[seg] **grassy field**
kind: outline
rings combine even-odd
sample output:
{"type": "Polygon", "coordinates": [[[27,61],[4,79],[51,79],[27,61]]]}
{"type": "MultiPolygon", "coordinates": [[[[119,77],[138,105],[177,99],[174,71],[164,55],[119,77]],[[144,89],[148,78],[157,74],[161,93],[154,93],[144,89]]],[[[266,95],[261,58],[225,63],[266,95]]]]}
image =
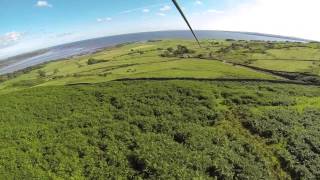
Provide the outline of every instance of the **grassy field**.
{"type": "Polygon", "coordinates": [[[301,47],[290,47],[292,48],[282,49],[276,49],[268,50],[267,53],[274,57],[281,59],[300,60],[311,60],[320,61],[319,55],[320,56],[320,49],[301,47]]]}
{"type": "Polygon", "coordinates": [[[0,179],[201,179],[320,179],[320,87],[316,80],[319,76],[319,55],[320,43],[263,42],[257,41],[227,41],[202,40],[203,49],[199,49],[194,41],[180,40],[161,40],[163,41],[141,42],[121,45],[88,55],[47,63],[31,69],[0,77],[0,179]],[[303,80],[293,80],[273,72],[273,70],[285,73],[295,73],[303,80]]]}
{"type": "MultiPolygon", "coordinates": [[[[168,58],[160,57],[160,54],[166,49],[170,47],[174,47],[180,44],[187,46],[191,49],[201,52],[205,50],[199,50],[193,41],[170,41],[165,41],[142,43],[136,43],[110,49],[91,55],[49,63],[43,67],[9,80],[0,84],[0,91],[5,92],[9,92],[15,90],[23,89],[27,87],[54,85],[62,85],[78,83],[93,83],[104,82],[112,80],[124,78],[155,77],[176,77],[215,78],[258,79],[280,79],[269,74],[266,74],[245,68],[228,64],[218,61],[194,58],[186,58],[170,57],[168,58]],[[94,64],[87,64],[90,58],[104,61],[94,64]],[[43,71],[44,75],[40,78],[39,71],[43,71]]],[[[221,42],[222,44],[228,42],[221,42]]]]}
{"type": "MultiPolygon", "coordinates": [[[[319,67],[320,61],[318,62],[306,61],[288,60],[256,60],[258,61],[254,61],[251,65],[257,67],[273,70],[279,71],[296,72],[310,72],[317,67],[319,67]]],[[[317,74],[319,73],[317,72],[316,72],[317,74]]]]}
{"type": "Polygon", "coordinates": [[[320,72],[320,48],[318,43],[294,43],[247,41],[218,41],[210,40],[202,41],[204,48],[200,49],[194,41],[180,40],[164,40],[162,41],[142,42],[120,45],[116,47],[110,48],[94,54],[48,63],[39,68],[5,81],[0,84],[0,94],[32,87],[54,85],[63,85],[81,83],[97,83],[126,78],[200,78],[219,79],[223,78],[228,79],[262,79],[271,80],[282,79],[284,78],[248,68],[233,65],[233,63],[249,65],[250,66],[279,71],[308,73],[319,76],[320,72]],[[168,56],[160,56],[167,52],[170,48],[174,50],[179,45],[183,45],[193,52],[168,56]]]}
{"type": "Polygon", "coordinates": [[[231,65],[233,63],[250,65],[254,67],[264,68],[269,70],[310,73],[314,75],[320,75],[320,46],[316,43],[287,43],[275,42],[271,43],[255,41],[216,41],[210,40],[202,41],[204,48],[200,49],[193,41],[181,40],[162,40],[164,41],[142,42],[120,45],[94,54],[48,63],[39,68],[4,82],[0,84],[0,92],[8,92],[21,89],[28,87],[52,85],[62,85],[78,83],[96,83],[125,78],[151,77],[185,77],[208,78],[265,79],[273,80],[283,78],[250,69],[231,65]],[[178,45],[183,45],[195,52],[183,55],[166,57],[159,56],[170,48],[174,49],[178,45]],[[98,63],[88,64],[89,58],[99,62],[98,63]],[[42,76],[38,73],[42,71],[42,76]]]}

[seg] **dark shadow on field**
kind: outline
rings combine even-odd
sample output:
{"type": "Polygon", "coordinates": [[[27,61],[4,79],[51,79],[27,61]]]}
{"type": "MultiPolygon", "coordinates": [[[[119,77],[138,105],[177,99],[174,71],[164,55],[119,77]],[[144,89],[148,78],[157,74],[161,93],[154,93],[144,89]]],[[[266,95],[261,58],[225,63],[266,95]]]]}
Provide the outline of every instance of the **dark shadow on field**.
{"type": "Polygon", "coordinates": [[[279,58],[276,58],[272,59],[259,59],[257,60],[270,61],[280,61],[278,60],[283,61],[299,61],[314,62],[319,62],[319,60],[317,59],[293,59],[287,58],[289,59],[279,58]]]}
{"type": "Polygon", "coordinates": [[[262,82],[280,84],[288,84],[305,85],[316,86],[320,86],[320,84],[311,83],[305,82],[294,81],[286,80],[273,80],[255,79],[234,79],[216,78],[211,78],[213,79],[207,78],[193,78],[184,77],[180,78],[126,78],[114,80],[112,81],[162,81],[179,80],[183,80],[202,81],[223,82],[262,82]]]}

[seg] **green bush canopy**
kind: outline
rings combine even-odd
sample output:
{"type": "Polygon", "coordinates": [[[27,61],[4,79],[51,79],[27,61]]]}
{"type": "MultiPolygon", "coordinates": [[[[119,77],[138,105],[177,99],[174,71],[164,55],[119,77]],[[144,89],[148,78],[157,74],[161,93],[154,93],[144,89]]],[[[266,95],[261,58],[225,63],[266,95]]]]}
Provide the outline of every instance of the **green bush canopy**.
{"type": "Polygon", "coordinates": [[[0,96],[0,152],[0,179],[175,179],[320,179],[320,126],[319,122],[320,112],[315,106],[308,106],[315,99],[320,97],[320,91],[318,87],[282,84],[238,82],[177,81],[132,81],[114,82],[92,85],[81,85],[32,88],[0,96]]]}

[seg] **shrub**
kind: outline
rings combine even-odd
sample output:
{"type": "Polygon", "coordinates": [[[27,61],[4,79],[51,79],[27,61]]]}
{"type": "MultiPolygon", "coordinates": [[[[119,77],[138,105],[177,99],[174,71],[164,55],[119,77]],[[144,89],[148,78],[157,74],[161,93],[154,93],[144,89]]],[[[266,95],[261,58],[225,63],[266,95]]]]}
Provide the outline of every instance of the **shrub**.
{"type": "Polygon", "coordinates": [[[46,72],[43,70],[38,70],[38,75],[42,78],[46,77],[46,72]]]}
{"type": "Polygon", "coordinates": [[[161,54],[159,55],[162,57],[179,57],[188,58],[190,53],[191,54],[195,53],[195,51],[193,50],[188,49],[186,46],[181,45],[177,45],[177,49],[174,49],[170,47],[165,51],[161,54]]]}
{"type": "Polygon", "coordinates": [[[88,58],[87,64],[90,65],[101,63],[107,62],[107,60],[102,60],[91,58],[89,60],[88,58]]]}
{"type": "Polygon", "coordinates": [[[59,69],[54,69],[54,72],[52,73],[56,74],[59,73],[59,69]]]}
{"type": "Polygon", "coordinates": [[[186,46],[180,45],[178,45],[176,50],[174,52],[175,55],[181,55],[190,53],[194,53],[194,51],[189,50],[186,46]]]}
{"type": "Polygon", "coordinates": [[[318,179],[320,164],[319,151],[319,123],[320,111],[316,108],[305,108],[299,113],[294,104],[288,103],[300,98],[312,99],[320,96],[319,88],[312,86],[254,83],[191,81],[115,81],[101,84],[62,86],[38,87],[0,95],[0,135],[2,147],[0,155],[0,179],[22,179],[29,175],[34,179],[173,179],[240,179],[318,179]]]}

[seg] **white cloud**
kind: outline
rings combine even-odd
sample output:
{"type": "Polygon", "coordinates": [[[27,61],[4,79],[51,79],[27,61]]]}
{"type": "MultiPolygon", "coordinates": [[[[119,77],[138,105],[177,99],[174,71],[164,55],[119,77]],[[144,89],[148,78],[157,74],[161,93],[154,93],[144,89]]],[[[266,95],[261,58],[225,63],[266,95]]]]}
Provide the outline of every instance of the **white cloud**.
{"type": "Polygon", "coordinates": [[[133,9],[129,9],[121,12],[118,14],[126,14],[136,12],[140,12],[138,11],[142,12],[140,11],[144,12],[144,10],[147,11],[149,10],[150,12],[150,8],[159,7],[164,6],[164,4],[152,4],[154,5],[144,6],[146,7],[141,7],[133,9]]]}
{"type": "Polygon", "coordinates": [[[319,9],[320,5],[320,0],[251,0],[247,2],[226,10],[224,13],[207,13],[205,17],[203,14],[191,17],[191,20],[195,27],[199,29],[214,29],[236,31],[240,31],[259,32],[264,33],[298,37],[316,40],[320,40],[320,23],[317,23],[320,13],[319,9]]]}
{"type": "Polygon", "coordinates": [[[52,5],[48,3],[48,2],[43,0],[39,0],[38,2],[37,0],[36,6],[39,7],[52,7],[52,5]]]}
{"type": "Polygon", "coordinates": [[[143,9],[142,12],[147,13],[151,12],[150,11],[150,9],[143,9]]]}
{"type": "Polygon", "coordinates": [[[97,22],[105,22],[112,21],[112,18],[110,17],[106,17],[108,18],[97,18],[97,22]]]}
{"type": "Polygon", "coordinates": [[[63,33],[54,35],[54,37],[58,38],[62,37],[66,37],[74,35],[74,33],[72,32],[65,32],[67,33],[63,33]]]}
{"type": "Polygon", "coordinates": [[[167,11],[171,10],[171,6],[167,5],[163,6],[161,9],[160,7],[160,11],[167,11]]]}
{"type": "Polygon", "coordinates": [[[200,0],[196,0],[195,3],[197,5],[202,5],[204,3],[200,0]]]}
{"type": "Polygon", "coordinates": [[[162,16],[166,16],[166,14],[164,13],[157,13],[157,15],[162,16]]]}
{"type": "Polygon", "coordinates": [[[16,41],[20,39],[22,35],[22,33],[16,32],[8,32],[10,33],[6,33],[5,37],[6,36],[9,40],[16,41]]]}
{"type": "Polygon", "coordinates": [[[3,35],[0,35],[0,48],[2,48],[10,46],[15,44],[22,38],[23,34],[18,32],[12,31],[14,32],[9,32],[3,35]]]}
{"type": "Polygon", "coordinates": [[[210,13],[221,14],[225,12],[223,11],[214,9],[210,9],[204,12],[206,15],[206,13],[210,13]]]}

